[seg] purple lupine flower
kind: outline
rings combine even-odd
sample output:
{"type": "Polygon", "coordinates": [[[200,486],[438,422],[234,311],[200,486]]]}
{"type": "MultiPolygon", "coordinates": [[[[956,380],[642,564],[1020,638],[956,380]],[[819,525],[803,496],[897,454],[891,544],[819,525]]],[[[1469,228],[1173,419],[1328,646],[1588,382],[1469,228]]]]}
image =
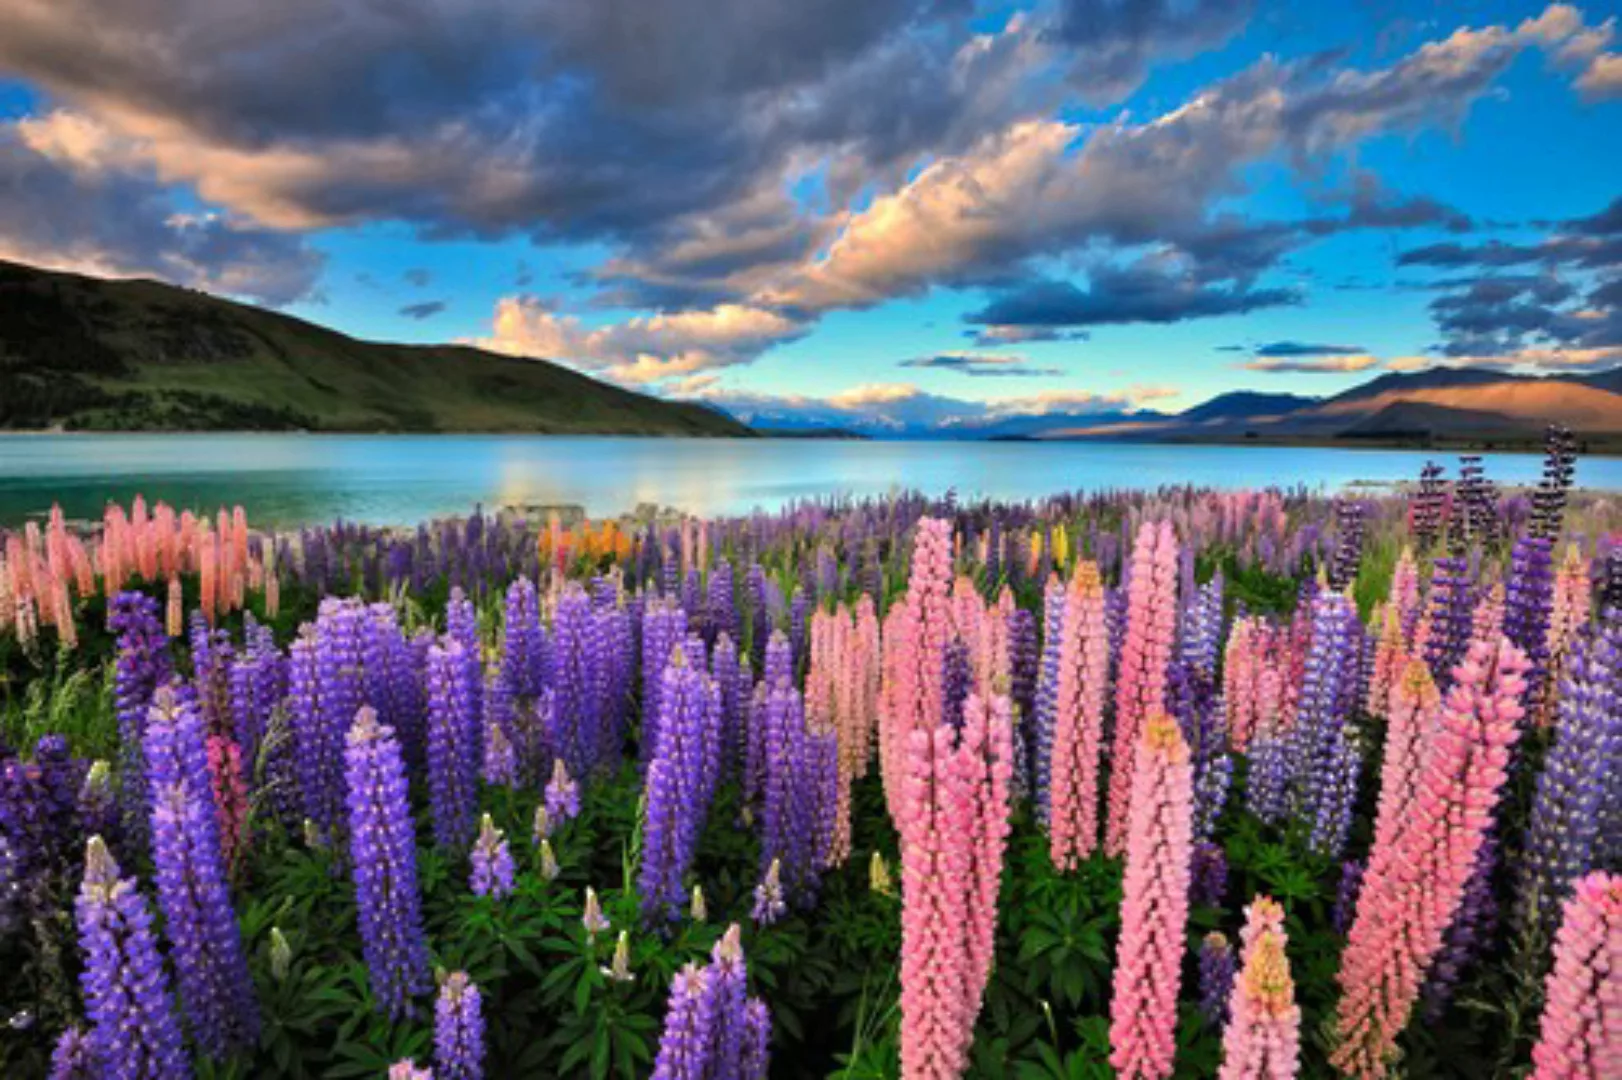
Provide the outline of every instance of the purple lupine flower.
{"type": "Polygon", "coordinates": [[[593,938],[597,933],[606,931],[611,928],[611,920],[602,912],[599,900],[593,888],[587,885],[583,907],[582,922],[589,938],[593,938]]]}
{"type": "Polygon", "coordinates": [[[1328,584],[1334,591],[1345,591],[1355,576],[1361,558],[1364,538],[1364,505],[1360,502],[1347,499],[1338,499],[1335,504],[1335,523],[1337,538],[1335,552],[1328,574],[1328,584]]]}
{"type": "Polygon", "coordinates": [[[1194,848],[1190,871],[1190,898],[1193,903],[1214,906],[1221,906],[1227,891],[1229,866],[1225,850],[1221,845],[1211,841],[1200,841],[1194,848]]]}
{"type": "Polygon", "coordinates": [[[245,771],[251,779],[265,737],[271,726],[273,715],[287,693],[287,660],[276,647],[270,629],[254,622],[251,614],[244,614],[244,648],[234,656],[229,677],[234,732],[240,745],[245,771]]]}
{"type": "Polygon", "coordinates": [[[1208,841],[1215,833],[1215,827],[1225,805],[1232,774],[1232,764],[1227,752],[1227,736],[1222,694],[1214,687],[1211,676],[1198,668],[1186,656],[1170,664],[1166,694],[1167,705],[1177,722],[1189,747],[1194,773],[1194,838],[1196,842],[1208,841]]]}
{"type": "Polygon", "coordinates": [[[782,686],[792,686],[794,682],[794,669],[792,648],[786,635],[779,631],[773,631],[767,644],[762,667],[762,681],[769,693],[782,686]]]}
{"type": "Polygon", "coordinates": [[[1034,779],[1034,793],[1038,817],[1047,822],[1050,811],[1051,756],[1056,722],[1059,668],[1066,588],[1055,574],[1048,579],[1043,595],[1043,637],[1040,668],[1038,676],[1036,709],[1033,718],[1030,747],[1033,758],[1031,768],[1034,779]]]}
{"type": "Polygon", "coordinates": [[[513,787],[519,782],[519,773],[517,756],[512,745],[499,724],[487,722],[484,734],[481,768],[482,779],[487,785],[513,787]]]}
{"type": "Polygon", "coordinates": [[[1034,612],[1017,607],[1009,618],[1009,654],[1010,672],[1009,695],[1015,708],[1012,791],[1016,800],[1030,789],[1030,754],[1028,741],[1035,712],[1039,665],[1037,622],[1034,612]]]}
{"type": "Polygon", "coordinates": [[[188,635],[193,666],[193,693],[207,733],[232,735],[229,673],[234,654],[228,634],[222,629],[212,630],[201,610],[193,610],[189,618],[188,635]]]}
{"type": "Polygon", "coordinates": [[[506,593],[501,654],[501,667],[509,690],[515,697],[533,699],[538,697],[545,685],[546,657],[545,635],[541,625],[539,596],[534,584],[528,577],[521,577],[512,582],[506,593]]]}
{"type": "Polygon", "coordinates": [[[1546,942],[1551,939],[1574,881],[1599,866],[1606,852],[1605,828],[1616,825],[1607,813],[1608,795],[1622,777],[1622,691],[1617,684],[1622,663],[1622,612],[1608,608],[1594,630],[1580,637],[1572,651],[1561,686],[1558,717],[1531,808],[1525,846],[1516,887],[1516,922],[1524,929],[1536,924],[1546,942]]]}
{"type": "Polygon", "coordinates": [[[427,755],[431,816],[436,844],[449,851],[462,851],[473,838],[477,803],[478,731],[479,718],[474,711],[477,697],[473,684],[478,672],[466,663],[465,646],[447,636],[444,644],[430,648],[428,663],[429,693],[427,755]]]}
{"type": "Polygon", "coordinates": [[[806,593],[802,588],[796,587],[791,597],[789,616],[789,636],[794,663],[797,670],[804,667],[808,659],[808,630],[810,611],[810,602],[806,593]]]}
{"type": "Polygon", "coordinates": [[[587,593],[577,584],[568,585],[558,601],[550,644],[549,679],[553,694],[549,741],[554,753],[566,762],[572,774],[584,778],[599,767],[608,767],[617,753],[619,734],[615,727],[615,691],[617,655],[609,646],[607,624],[587,593]]]}
{"type": "Polygon", "coordinates": [[[1517,540],[1512,550],[1510,567],[1505,590],[1505,602],[1502,633],[1525,652],[1529,662],[1525,701],[1539,701],[1542,695],[1542,685],[1548,674],[1548,631],[1553,601],[1553,542],[1548,537],[1527,535],[1517,540]]]}
{"type": "MultiPolygon", "coordinates": [[[[740,661],[736,647],[730,636],[718,636],[711,660],[711,672],[720,704],[721,773],[729,776],[735,769],[741,753],[744,697],[748,683],[747,672],[740,673],[740,661]]],[[[747,668],[748,660],[746,655],[741,662],[747,668]]]]}
{"type": "Polygon", "coordinates": [[[763,872],[777,861],[785,895],[798,904],[810,901],[817,888],[815,840],[817,794],[820,786],[809,749],[802,698],[799,691],[785,682],[766,695],[761,721],[762,747],[762,777],[760,827],[761,847],[760,864],[763,872]]]}
{"type": "Polygon", "coordinates": [[[434,1033],[436,1077],[440,1080],[481,1080],[483,1075],[484,1043],[484,1025],[481,996],[477,986],[465,972],[454,972],[442,978],[435,1007],[435,1024],[434,1033]]]}
{"type": "Polygon", "coordinates": [[[81,1028],[75,1026],[64,1029],[53,1048],[49,1080],[97,1080],[98,1071],[91,1039],[81,1028]]]}
{"type": "Polygon", "coordinates": [[[496,828],[490,815],[483,814],[479,834],[472,849],[470,861],[470,889],[477,896],[500,900],[512,894],[514,888],[515,867],[508,843],[502,830],[496,828]]]}
{"type": "Polygon", "coordinates": [[[1180,625],[1179,654],[1182,660],[1191,670],[1208,683],[1215,683],[1222,632],[1224,593],[1224,581],[1219,570],[1206,584],[1192,591],[1192,596],[1180,625]]]}
{"type": "Polygon", "coordinates": [[[174,676],[167,638],[157,601],[141,593],[125,591],[113,598],[109,612],[108,628],[118,636],[114,683],[121,751],[120,768],[127,831],[138,841],[146,836],[147,818],[146,805],[147,795],[142,748],[148,708],[155,690],[174,676]]]}
{"type": "Polygon", "coordinates": [[[972,688],[973,676],[968,648],[961,638],[954,636],[947,644],[942,656],[942,722],[960,730],[963,723],[963,706],[972,688]]]}
{"type": "Polygon", "coordinates": [[[347,736],[346,759],[351,861],[364,954],[377,1009],[395,1020],[411,1015],[411,999],[429,988],[427,946],[422,923],[416,866],[415,839],[403,761],[392,731],[378,724],[374,710],[362,708],[347,736]]]}
{"type": "Polygon", "coordinates": [[[362,651],[364,667],[364,698],[378,713],[380,722],[394,729],[407,760],[419,767],[425,758],[425,689],[416,649],[401,631],[395,609],[390,604],[378,603],[367,608],[362,624],[362,651]]]}
{"type": "Polygon", "coordinates": [[[644,920],[651,925],[679,918],[687,894],[683,880],[695,856],[719,772],[720,737],[719,692],[703,671],[689,664],[684,649],[675,649],[667,666],[659,698],[663,715],[659,721],[660,745],[647,770],[646,820],[639,880],[644,920]]]}
{"type": "Polygon", "coordinates": [[[735,923],[714,947],[710,964],[702,969],[691,963],[678,973],[673,983],[658,1055],[652,1075],[656,1080],[764,1080],[770,1034],[770,1019],[762,1002],[747,995],[747,972],[740,940],[740,929],[735,923]]]}
{"type": "Polygon", "coordinates": [[[1282,822],[1289,810],[1289,788],[1291,776],[1290,739],[1288,733],[1269,731],[1253,738],[1248,751],[1249,767],[1246,790],[1247,807],[1253,815],[1267,825],[1276,826],[1282,822]]]}
{"type": "Polygon", "coordinates": [[[1433,1021],[1439,1020],[1450,1005],[1461,979],[1491,942],[1498,926],[1493,880],[1499,861],[1499,849],[1496,834],[1489,832],[1478,849],[1473,867],[1439,953],[1435,956],[1424,987],[1423,1002],[1425,1016],[1433,1021]]]}
{"type": "Polygon", "coordinates": [[[1429,612],[1430,632],[1426,647],[1425,660],[1440,691],[1444,692],[1451,685],[1453,670],[1463,658],[1470,639],[1473,605],[1472,578],[1467,560],[1462,555],[1447,555],[1436,558],[1433,565],[1429,612]]]}
{"type": "Polygon", "coordinates": [[[770,926],[787,914],[787,906],[781,882],[780,860],[773,859],[762,879],[753,891],[754,901],[751,917],[758,926],[770,926]]]}
{"type": "Polygon", "coordinates": [[[670,661],[672,650],[687,637],[687,616],[685,611],[671,599],[655,599],[643,610],[642,667],[642,726],[640,752],[644,763],[651,761],[656,749],[659,719],[663,714],[660,703],[660,695],[666,666],[670,661]]]}
{"type": "Polygon", "coordinates": [[[1348,674],[1355,671],[1359,656],[1348,649],[1357,612],[1344,595],[1329,590],[1313,601],[1311,646],[1308,653],[1296,723],[1289,736],[1292,762],[1291,799],[1296,815],[1310,826],[1310,845],[1316,851],[1336,858],[1343,849],[1349,832],[1361,762],[1348,727],[1347,712],[1353,695],[1347,691],[1348,674]]]}
{"type": "Polygon", "coordinates": [[[702,635],[707,647],[711,647],[719,635],[724,633],[737,638],[740,628],[735,599],[732,564],[724,559],[719,561],[710,569],[704,606],[704,617],[702,621],[702,635]]]}
{"type": "Polygon", "coordinates": [[[193,1033],[202,1049],[216,1059],[258,1040],[258,1009],[230,897],[208,767],[202,720],[195,705],[166,687],[156,693],[147,726],[145,748],[152,803],[151,834],[155,878],[182,999],[193,1033]]]}
{"type": "Polygon", "coordinates": [[[1204,938],[1198,956],[1198,976],[1199,1010],[1207,1025],[1219,1033],[1225,1026],[1229,1016],[1229,1001],[1238,966],[1236,956],[1226,937],[1219,932],[1212,932],[1204,938]]]}
{"type": "Polygon", "coordinates": [[[85,874],[76,904],[77,924],[84,962],[81,980],[99,1077],[105,1080],[165,1080],[188,1077],[190,1072],[148,910],[134,878],[121,878],[119,868],[100,837],[92,837],[87,846],[85,874]]]}
{"type": "Polygon", "coordinates": [[[579,815],[581,806],[579,786],[570,776],[565,762],[561,758],[555,760],[552,774],[544,792],[544,805],[550,821],[556,826],[572,820],[579,815]]]}
{"type": "Polygon", "coordinates": [[[77,799],[77,813],[83,835],[100,835],[116,848],[122,828],[117,794],[108,762],[98,760],[91,765],[80,788],[77,799]]]}
{"type": "Polygon", "coordinates": [[[1366,868],[1366,862],[1362,860],[1347,860],[1342,865],[1342,870],[1332,914],[1332,925],[1336,932],[1344,935],[1348,933],[1354,919],[1366,868]]]}
{"type": "Polygon", "coordinates": [[[363,700],[362,669],[362,635],[365,612],[358,602],[329,598],[322,601],[315,625],[302,629],[300,640],[294,643],[290,675],[290,699],[293,710],[293,732],[305,815],[330,836],[342,819],[343,791],[343,739],[363,700]]]}

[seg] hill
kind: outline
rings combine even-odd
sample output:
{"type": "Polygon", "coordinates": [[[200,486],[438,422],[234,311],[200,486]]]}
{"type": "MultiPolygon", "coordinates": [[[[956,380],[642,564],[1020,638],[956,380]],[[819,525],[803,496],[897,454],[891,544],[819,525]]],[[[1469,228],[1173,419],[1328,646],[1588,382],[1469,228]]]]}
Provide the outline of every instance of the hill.
{"type": "Polygon", "coordinates": [[[751,436],[750,428],[720,412],[697,405],[665,401],[609,385],[545,360],[515,358],[460,345],[415,346],[361,341],[300,319],[157,282],[105,280],[0,262],[0,429],[179,430],[270,430],[751,436]]]}

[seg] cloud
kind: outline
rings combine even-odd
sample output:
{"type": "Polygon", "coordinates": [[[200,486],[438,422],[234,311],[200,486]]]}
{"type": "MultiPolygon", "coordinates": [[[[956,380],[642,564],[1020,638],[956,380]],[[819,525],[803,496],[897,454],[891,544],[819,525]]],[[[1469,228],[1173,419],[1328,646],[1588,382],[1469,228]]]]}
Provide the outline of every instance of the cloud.
{"type": "Polygon", "coordinates": [[[432,282],[432,274],[428,269],[418,267],[405,270],[402,274],[402,279],[414,287],[423,288],[432,282]]]}
{"type": "Polygon", "coordinates": [[[496,351],[563,361],[619,381],[640,384],[748,362],[769,347],[802,337],[809,327],[770,310],[726,303],[710,309],[635,317],[622,322],[592,327],[573,316],[559,314],[544,300],[523,296],[503,298],[498,304],[491,336],[476,343],[496,351]]]}
{"type": "Polygon", "coordinates": [[[1190,3],[1174,3],[1169,0],[1061,0],[1058,21],[1049,36],[1071,50],[1069,78],[1085,100],[1094,105],[1118,102],[1141,84],[1153,60],[1185,58],[1225,43],[1245,25],[1255,8],[1254,0],[1194,0],[1190,3]]]}
{"type": "Polygon", "coordinates": [[[1359,355],[1368,352],[1363,346],[1314,343],[1287,340],[1267,343],[1256,347],[1252,350],[1242,346],[1225,347],[1232,351],[1252,351],[1257,357],[1270,358],[1286,358],[1359,355]]]}
{"type": "Polygon", "coordinates": [[[1033,366],[1023,357],[1011,355],[993,355],[962,353],[945,353],[899,361],[899,367],[946,370],[973,377],[1054,377],[1064,375],[1063,369],[1033,366]]]}
{"type": "Polygon", "coordinates": [[[186,209],[170,188],[99,141],[95,130],[65,122],[23,121],[0,127],[0,257],[56,269],[110,276],[150,275],[185,285],[278,306],[313,296],[325,259],[300,237],[266,230],[227,214],[186,209]]]}
{"type": "Polygon", "coordinates": [[[1246,370],[1275,373],[1318,374],[1342,374],[1358,372],[1379,366],[1381,362],[1377,357],[1367,354],[1354,355],[1332,355],[1294,359],[1260,356],[1235,366],[1246,370]]]}
{"type": "Polygon", "coordinates": [[[442,300],[434,300],[409,304],[400,308],[398,313],[403,316],[421,321],[442,313],[447,308],[447,303],[442,300]]]}
{"type": "Polygon", "coordinates": [[[1090,334],[1085,330],[1062,330],[1046,327],[1012,326],[983,326],[965,330],[964,334],[977,346],[986,347],[1006,346],[1018,344],[1089,340],[1090,334]]]}
{"type": "Polygon", "coordinates": [[[1449,356],[1442,358],[1426,355],[1396,357],[1386,361],[1386,368],[1393,371],[1404,372],[1453,367],[1477,367],[1503,371],[1520,370],[1538,372],[1592,371],[1622,363],[1622,345],[1584,349],[1554,348],[1527,348],[1499,354],[1449,356]]]}
{"type": "Polygon", "coordinates": [[[1293,290],[1206,284],[1196,274],[1140,263],[1125,268],[1101,267],[1092,271],[1086,290],[1069,282],[1043,281],[1023,285],[997,296],[987,306],[964,317],[970,322],[998,326],[1072,327],[1130,323],[1168,323],[1191,319],[1243,313],[1266,307],[1295,303],[1300,298],[1293,290]]]}

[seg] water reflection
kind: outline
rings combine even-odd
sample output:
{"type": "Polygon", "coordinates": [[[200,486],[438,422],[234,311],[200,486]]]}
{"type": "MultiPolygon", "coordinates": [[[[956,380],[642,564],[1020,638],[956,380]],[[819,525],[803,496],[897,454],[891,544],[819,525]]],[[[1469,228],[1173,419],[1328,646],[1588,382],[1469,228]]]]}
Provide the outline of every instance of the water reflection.
{"type": "MultiPolygon", "coordinates": [[[[0,523],[14,523],[59,501],[71,517],[96,517],[109,499],[126,502],[138,492],[176,505],[207,508],[240,501],[259,522],[292,523],[341,517],[368,522],[408,522],[483,506],[577,504],[597,516],[652,502],[704,514],[740,513],[801,498],[838,494],[877,495],[903,488],[1027,499],[1060,490],[1190,483],[1230,488],[1274,484],[1336,489],[1353,482],[1411,480],[1428,458],[1451,462],[1451,455],[1399,451],[1081,443],[960,443],[431,436],[77,435],[0,437],[0,523]]],[[[1488,473],[1501,483],[1535,483],[1540,465],[1537,455],[1488,454],[1488,473]]],[[[1579,462],[1577,483],[1590,488],[1622,489],[1622,461],[1597,457],[1579,462]]]]}

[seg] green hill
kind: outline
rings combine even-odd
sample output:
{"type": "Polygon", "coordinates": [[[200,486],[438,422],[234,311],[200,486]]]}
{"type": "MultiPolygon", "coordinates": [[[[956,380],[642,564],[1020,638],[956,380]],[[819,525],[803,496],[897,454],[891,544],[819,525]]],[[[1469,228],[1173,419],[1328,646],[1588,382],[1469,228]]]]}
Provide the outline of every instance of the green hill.
{"type": "Polygon", "coordinates": [[[296,318],[157,282],[104,280],[0,262],[0,429],[175,430],[271,430],[750,436],[751,429],[724,414],[700,405],[664,401],[599,382],[550,362],[509,357],[461,345],[414,346],[360,341],[296,318]]]}

